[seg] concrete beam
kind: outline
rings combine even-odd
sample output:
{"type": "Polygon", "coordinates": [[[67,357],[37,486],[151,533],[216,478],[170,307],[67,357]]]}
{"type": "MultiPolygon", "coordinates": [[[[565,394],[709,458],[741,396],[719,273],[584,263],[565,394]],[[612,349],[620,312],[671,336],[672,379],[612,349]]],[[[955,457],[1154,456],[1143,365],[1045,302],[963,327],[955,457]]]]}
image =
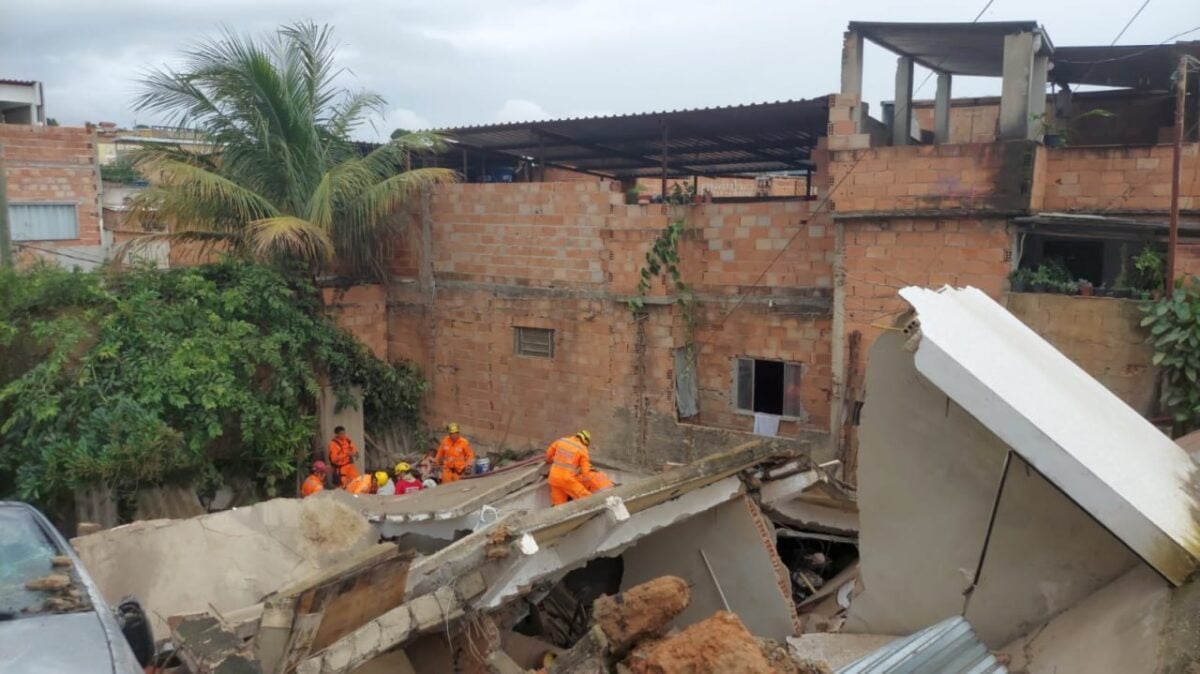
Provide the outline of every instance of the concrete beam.
{"type": "Polygon", "coordinates": [[[1033,120],[1046,114],[1046,90],[1048,73],[1050,66],[1049,56],[1039,55],[1034,58],[1033,70],[1031,78],[1029,105],[1029,117],[1031,122],[1028,131],[1028,138],[1035,139],[1040,135],[1041,125],[1033,120]]]}
{"type": "Polygon", "coordinates": [[[937,73],[937,80],[935,102],[935,143],[944,144],[950,142],[950,117],[952,93],[951,94],[952,77],[950,73],[937,73]]]}
{"type": "Polygon", "coordinates": [[[912,106],[914,62],[911,57],[902,56],[897,59],[897,67],[895,81],[895,93],[892,138],[893,145],[906,145],[911,142],[912,128],[912,106]]]}
{"type": "Polygon", "coordinates": [[[841,95],[855,100],[851,118],[855,123],[855,133],[861,133],[863,126],[863,113],[862,96],[864,39],[860,33],[849,31],[844,34],[841,71],[841,95]]]}
{"type": "Polygon", "coordinates": [[[1019,140],[1028,139],[1031,127],[1030,116],[1031,87],[1034,80],[1035,56],[1040,46],[1040,36],[1030,32],[1005,35],[1002,75],[1002,89],[999,116],[999,139],[1004,140],[1019,140]]]}

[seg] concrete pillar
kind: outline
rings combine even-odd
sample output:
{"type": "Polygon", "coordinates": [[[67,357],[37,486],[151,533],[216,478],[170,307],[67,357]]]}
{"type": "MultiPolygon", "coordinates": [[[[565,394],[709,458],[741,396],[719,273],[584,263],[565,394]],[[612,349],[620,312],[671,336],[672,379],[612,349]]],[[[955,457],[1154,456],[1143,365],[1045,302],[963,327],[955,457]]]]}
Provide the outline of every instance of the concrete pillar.
{"type": "Polygon", "coordinates": [[[948,73],[937,73],[937,80],[935,102],[935,134],[936,144],[950,143],[950,128],[951,92],[952,76],[948,73]]]}
{"type": "Polygon", "coordinates": [[[1034,139],[1038,138],[1041,128],[1041,123],[1032,120],[1040,116],[1053,117],[1053,111],[1050,115],[1046,116],[1046,89],[1049,66],[1049,56],[1040,55],[1034,57],[1034,63],[1030,86],[1029,115],[1031,122],[1027,137],[1034,139]]]}
{"type": "Polygon", "coordinates": [[[1005,140],[1025,139],[1029,137],[1031,125],[1029,117],[1030,113],[1031,87],[1034,77],[1035,55],[1040,45],[1040,36],[1030,32],[1005,35],[1002,76],[1002,89],[999,116],[999,138],[1005,140]]]}
{"type": "Polygon", "coordinates": [[[862,95],[864,41],[862,35],[856,32],[850,31],[844,34],[841,71],[841,95],[852,98],[855,102],[852,113],[852,119],[855,123],[855,133],[861,133],[863,128],[862,95]]]}
{"type": "Polygon", "coordinates": [[[895,92],[894,113],[892,129],[893,145],[905,145],[911,143],[912,127],[912,108],[914,62],[911,57],[902,56],[897,59],[897,68],[895,82],[895,92]]]}

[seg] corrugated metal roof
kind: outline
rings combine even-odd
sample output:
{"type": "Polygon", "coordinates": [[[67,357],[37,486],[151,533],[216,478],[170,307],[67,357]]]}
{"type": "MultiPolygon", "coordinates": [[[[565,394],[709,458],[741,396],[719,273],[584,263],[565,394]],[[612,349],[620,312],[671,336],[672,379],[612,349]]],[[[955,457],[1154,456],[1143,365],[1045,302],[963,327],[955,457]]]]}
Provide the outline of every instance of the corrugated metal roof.
{"type": "Polygon", "coordinates": [[[521,158],[541,158],[548,164],[619,177],[654,176],[662,172],[665,142],[667,172],[672,175],[721,175],[806,169],[811,167],[810,154],[818,139],[827,133],[828,105],[826,98],[686,110],[459,127],[436,131],[464,147],[486,153],[521,158]]]}
{"type": "Polygon", "coordinates": [[[920,631],[908,637],[897,640],[839,670],[837,674],[1007,674],[1007,670],[978,638],[968,622],[960,616],[955,616],[920,631]]]}
{"type": "Polygon", "coordinates": [[[28,80],[24,80],[8,79],[0,78],[0,84],[16,85],[23,86],[31,86],[36,84],[36,81],[28,80]]]}
{"type": "Polygon", "coordinates": [[[1063,47],[1057,49],[1053,58],[1054,66],[1050,73],[1051,79],[1061,84],[1084,84],[1152,90],[1168,90],[1173,87],[1172,80],[1177,71],[1180,58],[1184,54],[1200,59],[1200,41],[1155,45],[1089,46],[1063,47]]]}

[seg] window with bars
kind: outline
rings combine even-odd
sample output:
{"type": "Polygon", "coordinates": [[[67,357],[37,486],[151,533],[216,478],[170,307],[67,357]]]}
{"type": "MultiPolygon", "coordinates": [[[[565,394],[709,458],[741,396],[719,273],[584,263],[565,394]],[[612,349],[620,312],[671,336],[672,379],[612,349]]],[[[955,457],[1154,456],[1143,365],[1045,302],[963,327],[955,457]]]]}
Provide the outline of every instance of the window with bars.
{"type": "Polygon", "coordinates": [[[75,204],[9,204],[9,214],[10,232],[12,241],[38,241],[79,239],[77,209],[75,204]]]}
{"type": "Polygon", "coordinates": [[[514,351],[515,355],[551,359],[554,355],[554,330],[550,329],[526,327],[514,327],[514,351]]]}
{"type": "Polygon", "coordinates": [[[804,417],[800,389],[802,366],[794,363],[746,358],[736,358],[735,363],[735,403],[738,410],[771,414],[787,417],[804,417]]]}

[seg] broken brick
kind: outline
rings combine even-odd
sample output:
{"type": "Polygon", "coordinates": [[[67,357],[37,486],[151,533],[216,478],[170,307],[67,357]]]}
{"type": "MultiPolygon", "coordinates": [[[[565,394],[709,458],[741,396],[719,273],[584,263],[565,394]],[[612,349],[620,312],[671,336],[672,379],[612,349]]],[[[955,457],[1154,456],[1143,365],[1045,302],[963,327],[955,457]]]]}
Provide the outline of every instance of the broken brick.
{"type": "Polygon", "coordinates": [[[614,653],[622,653],[638,641],[658,634],[680,613],[689,605],[691,597],[690,587],[684,579],[674,576],[664,576],[636,586],[615,596],[602,596],[593,603],[593,618],[608,639],[614,653]]]}

